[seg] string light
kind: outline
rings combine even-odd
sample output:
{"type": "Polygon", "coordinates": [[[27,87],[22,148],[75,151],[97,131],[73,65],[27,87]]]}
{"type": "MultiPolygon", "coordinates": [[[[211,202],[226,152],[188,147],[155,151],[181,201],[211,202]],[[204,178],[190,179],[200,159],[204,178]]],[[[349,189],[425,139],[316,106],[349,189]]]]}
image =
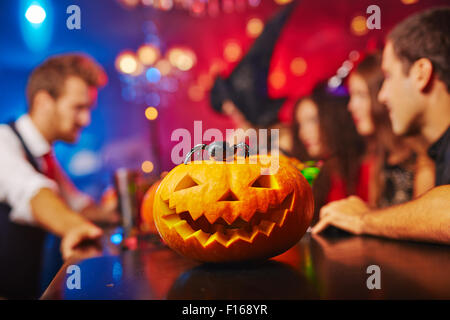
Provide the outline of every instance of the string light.
{"type": "MultiPolygon", "coordinates": [[[[158,10],[167,11],[177,8],[187,10],[194,16],[203,16],[206,12],[211,16],[216,16],[221,11],[225,13],[231,13],[235,11],[242,12],[248,7],[256,7],[260,5],[261,0],[186,0],[116,0],[119,2],[125,7],[129,9],[133,9],[139,6],[151,7],[158,10]]],[[[290,2],[293,0],[274,0],[279,4],[285,4],[290,2]]]]}

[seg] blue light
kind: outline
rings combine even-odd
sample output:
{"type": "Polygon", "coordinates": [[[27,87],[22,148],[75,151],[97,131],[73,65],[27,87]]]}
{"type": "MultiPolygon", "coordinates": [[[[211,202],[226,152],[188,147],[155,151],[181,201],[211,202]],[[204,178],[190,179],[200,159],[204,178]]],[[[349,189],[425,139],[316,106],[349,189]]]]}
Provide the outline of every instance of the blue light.
{"type": "Polygon", "coordinates": [[[45,20],[46,16],[46,11],[41,6],[37,4],[32,4],[34,5],[29,6],[25,13],[25,16],[27,20],[31,23],[36,24],[40,24],[45,20]]]}
{"type": "Polygon", "coordinates": [[[30,50],[36,52],[44,52],[47,48],[52,38],[53,24],[54,19],[52,5],[50,0],[20,0],[20,25],[23,38],[25,43],[30,50]]]}
{"type": "Polygon", "coordinates": [[[151,105],[156,107],[157,105],[158,107],[161,101],[160,95],[157,93],[150,93],[145,96],[145,101],[147,105],[151,105]]]}
{"type": "Polygon", "coordinates": [[[111,235],[110,240],[112,243],[117,245],[121,243],[123,239],[123,238],[122,234],[118,233],[111,235]]]}
{"type": "Polygon", "coordinates": [[[161,78],[161,74],[159,70],[156,68],[149,68],[146,73],[146,77],[149,82],[154,83],[158,82],[161,78]]]}

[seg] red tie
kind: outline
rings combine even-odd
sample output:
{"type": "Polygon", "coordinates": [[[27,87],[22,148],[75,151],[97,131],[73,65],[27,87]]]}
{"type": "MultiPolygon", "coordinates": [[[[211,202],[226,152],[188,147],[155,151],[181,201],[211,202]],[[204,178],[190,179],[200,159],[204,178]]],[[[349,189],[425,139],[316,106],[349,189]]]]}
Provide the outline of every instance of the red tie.
{"type": "Polygon", "coordinates": [[[43,156],[44,164],[43,172],[48,178],[53,180],[56,181],[56,170],[55,160],[52,152],[50,150],[50,152],[46,154],[43,156]]]}

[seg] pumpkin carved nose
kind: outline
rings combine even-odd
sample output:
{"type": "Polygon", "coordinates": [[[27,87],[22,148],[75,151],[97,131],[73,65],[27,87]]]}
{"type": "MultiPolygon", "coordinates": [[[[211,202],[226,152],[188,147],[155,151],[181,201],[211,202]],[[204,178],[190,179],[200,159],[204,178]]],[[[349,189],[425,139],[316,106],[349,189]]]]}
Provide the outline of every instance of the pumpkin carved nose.
{"type": "Polygon", "coordinates": [[[239,201],[238,197],[230,190],[229,190],[217,201],[239,201]]]}

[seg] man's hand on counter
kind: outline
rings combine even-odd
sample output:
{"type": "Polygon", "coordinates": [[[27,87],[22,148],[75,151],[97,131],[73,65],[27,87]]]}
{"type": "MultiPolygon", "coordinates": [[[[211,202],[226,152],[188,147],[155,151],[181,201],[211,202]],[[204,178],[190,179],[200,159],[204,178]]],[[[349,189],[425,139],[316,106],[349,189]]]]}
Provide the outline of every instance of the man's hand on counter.
{"type": "Polygon", "coordinates": [[[46,230],[62,238],[61,247],[62,254],[65,260],[72,255],[75,249],[85,241],[91,241],[99,239],[103,233],[102,230],[80,214],[70,209],[62,199],[52,189],[43,188],[31,199],[30,203],[34,219],[40,225],[46,230]]]}
{"type": "Polygon", "coordinates": [[[316,234],[321,232],[329,226],[334,226],[351,233],[359,235],[363,233],[363,217],[369,210],[369,208],[365,202],[356,196],[350,196],[348,198],[332,202],[323,207],[320,212],[320,220],[312,229],[312,233],[316,234]]]}
{"type": "Polygon", "coordinates": [[[323,207],[320,212],[320,220],[312,229],[313,234],[319,233],[331,225],[357,235],[365,234],[403,240],[410,240],[445,244],[450,245],[450,212],[448,208],[450,207],[450,185],[444,185],[433,188],[419,197],[407,202],[382,209],[372,210],[358,197],[352,196],[345,199],[333,202],[323,207]]]}
{"type": "Polygon", "coordinates": [[[99,228],[88,222],[86,222],[71,229],[63,236],[60,249],[64,260],[66,260],[71,257],[76,253],[86,251],[86,248],[92,251],[92,248],[96,248],[96,243],[102,235],[103,231],[99,228]]]}

